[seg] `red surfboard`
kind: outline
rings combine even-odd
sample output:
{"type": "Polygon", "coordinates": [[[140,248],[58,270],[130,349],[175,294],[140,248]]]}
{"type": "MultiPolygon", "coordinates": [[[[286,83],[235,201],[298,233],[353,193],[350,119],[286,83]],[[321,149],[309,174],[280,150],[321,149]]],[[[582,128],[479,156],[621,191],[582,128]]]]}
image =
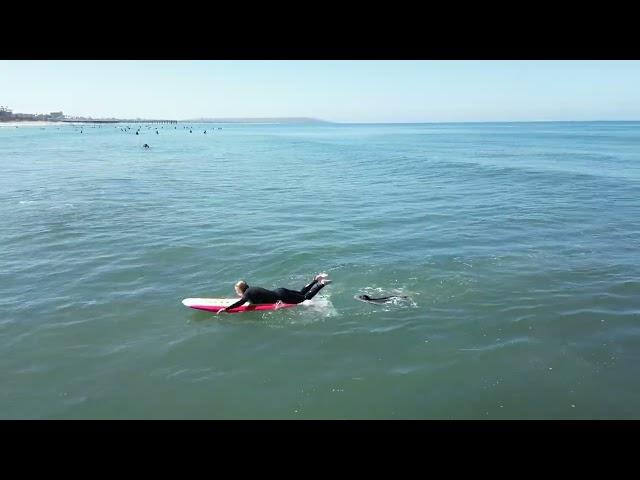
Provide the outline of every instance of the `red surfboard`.
{"type": "MultiPolygon", "coordinates": [[[[182,299],[182,304],[190,308],[212,312],[217,312],[231,305],[239,300],[239,298],[188,298],[183,300],[182,299]]],[[[228,311],[227,313],[238,313],[252,311],[276,310],[282,308],[287,308],[295,306],[299,304],[287,304],[279,302],[281,303],[252,305],[246,304],[228,311]]]]}

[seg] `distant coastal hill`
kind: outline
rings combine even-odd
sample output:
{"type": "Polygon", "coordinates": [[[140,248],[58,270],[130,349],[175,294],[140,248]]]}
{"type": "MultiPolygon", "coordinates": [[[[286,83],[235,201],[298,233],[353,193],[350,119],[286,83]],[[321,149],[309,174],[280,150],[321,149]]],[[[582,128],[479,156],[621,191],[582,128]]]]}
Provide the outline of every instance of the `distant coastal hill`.
{"type": "Polygon", "coordinates": [[[202,118],[186,120],[181,122],[204,123],[275,123],[298,124],[329,124],[330,122],[314,118],[304,117],[275,117],[271,118],[202,118]]]}

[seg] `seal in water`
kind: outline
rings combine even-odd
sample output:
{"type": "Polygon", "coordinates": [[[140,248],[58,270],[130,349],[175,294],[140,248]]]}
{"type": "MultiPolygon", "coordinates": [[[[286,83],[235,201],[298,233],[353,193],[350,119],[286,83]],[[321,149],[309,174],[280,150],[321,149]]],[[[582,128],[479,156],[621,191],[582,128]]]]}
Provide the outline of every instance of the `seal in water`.
{"type": "Polygon", "coordinates": [[[410,297],[406,296],[399,296],[395,295],[391,296],[377,298],[373,298],[366,294],[364,295],[358,295],[353,298],[361,301],[370,303],[383,304],[388,302],[389,300],[397,298],[406,299],[410,297]]]}

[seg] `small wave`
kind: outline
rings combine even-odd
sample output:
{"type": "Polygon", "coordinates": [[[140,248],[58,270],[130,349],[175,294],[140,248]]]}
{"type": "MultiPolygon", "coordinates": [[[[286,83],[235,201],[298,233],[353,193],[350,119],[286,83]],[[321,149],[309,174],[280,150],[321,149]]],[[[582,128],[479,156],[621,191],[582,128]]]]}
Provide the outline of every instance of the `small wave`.
{"type": "Polygon", "coordinates": [[[89,397],[84,395],[80,395],[72,397],[69,397],[68,391],[61,394],[61,396],[66,398],[64,398],[64,404],[68,406],[76,406],[85,403],[89,400],[89,397]]]}
{"type": "Polygon", "coordinates": [[[63,204],[58,204],[48,207],[49,210],[57,210],[71,208],[76,208],[74,204],[69,203],[65,203],[63,204]]]}
{"type": "Polygon", "coordinates": [[[532,343],[532,339],[528,337],[518,337],[503,341],[497,341],[493,343],[487,345],[477,346],[466,348],[460,348],[459,351],[466,351],[481,352],[492,351],[500,349],[514,345],[525,343],[525,344],[532,343]]]}

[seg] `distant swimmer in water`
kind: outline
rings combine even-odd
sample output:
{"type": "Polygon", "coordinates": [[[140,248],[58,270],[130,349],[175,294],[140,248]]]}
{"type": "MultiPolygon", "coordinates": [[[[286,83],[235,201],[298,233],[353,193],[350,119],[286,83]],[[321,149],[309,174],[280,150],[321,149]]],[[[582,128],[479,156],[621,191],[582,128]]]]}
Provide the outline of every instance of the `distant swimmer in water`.
{"type": "Polygon", "coordinates": [[[269,290],[259,287],[251,287],[243,280],[237,282],[234,286],[237,295],[241,297],[238,301],[227,307],[218,311],[219,314],[240,306],[248,302],[252,304],[272,304],[280,302],[290,304],[298,304],[311,299],[323,288],[332,281],[327,278],[328,274],[319,274],[314,277],[313,281],[299,291],[290,290],[285,288],[279,288],[275,290],[269,290]]]}
{"type": "Polygon", "coordinates": [[[156,129],[156,134],[160,135],[159,134],[158,129],[157,131],[156,129]]]}
{"type": "Polygon", "coordinates": [[[147,149],[151,147],[149,145],[145,143],[143,146],[143,148],[147,148],[147,149]]]}
{"type": "Polygon", "coordinates": [[[207,132],[208,131],[204,130],[204,134],[207,134],[207,132]]]}
{"type": "Polygon", "coordinates": [[[137,130],[135,134],[138,135],[139,135],[139,133],[137,130]]]}
{"type": "Polygon", "coordinates": [[[405,299],[410,298],[407,296],[390,296],[377,298],[373,298],[368,295],[359,295],[355,297],[355,299],[370,303],[382,304],[386,303],[391,300],[396,298],[405,299]]]}

